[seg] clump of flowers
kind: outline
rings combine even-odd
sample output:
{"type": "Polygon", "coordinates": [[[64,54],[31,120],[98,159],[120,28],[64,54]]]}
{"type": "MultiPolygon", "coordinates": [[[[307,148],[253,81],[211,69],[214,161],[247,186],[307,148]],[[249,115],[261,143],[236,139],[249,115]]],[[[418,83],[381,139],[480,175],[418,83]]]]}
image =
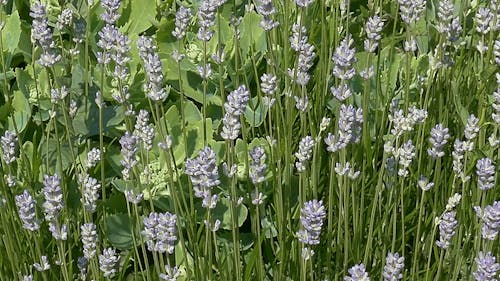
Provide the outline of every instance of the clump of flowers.
{"type": "MultiPolygon", "coordinates": [[[[309,201],[305,202],[301,210],[300,221],[301,221],[302,229],[297,232],[297,236],[299,241],[305,245],[315,245],[319,244],[320,240],[321,229],[326,215],[326,211],[322,201],[314,200],[309,201]]],[[[314,251],[306,246],[304,246],[302,252],[303,258],[308,259],[314,254],[314,251]]]]}
{"type": "Polygon", "coordinates": [[[220,184],[219,176],[215,152],[208,146],[200,151],[198,157],[186,160],[185,167],[185,173],[189,176],[194,188],[195,196],[202,199],[202,204],[204,208],[214,209],[218,199],[218,194],[212,194],[212,188],[220,184]]]}
{"type": "Polygon", "coordinates": [[[176,232],[176,228],[177,216],[168,212],[161,213],[151,212],[148,217],[145,217],[143,221],[144,225],[144,229],[141,234],[145,237],[147,246],[149,251],[161,253],[165,253],[172,254],[174,251],[174,246],[177,239],[176,232]]]}
{"type": "Polygon", "coordinates": [[[226,140],[235,140],[238,136],[241,128],[240,117],[244,112],[250,97],[249,92],[246,87],[247,86],[242,85],[228,95],[226,103],[224,104],[225,114],[223,118],[223,127],[221,133],[221,137],[226,140]]]}

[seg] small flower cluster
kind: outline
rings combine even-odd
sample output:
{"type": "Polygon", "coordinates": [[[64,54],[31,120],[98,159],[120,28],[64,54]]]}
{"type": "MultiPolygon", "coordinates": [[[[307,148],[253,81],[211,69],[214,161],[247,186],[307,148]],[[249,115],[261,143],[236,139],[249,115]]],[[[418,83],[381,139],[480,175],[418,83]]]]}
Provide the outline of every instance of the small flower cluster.
{"type": "Polygon", "coordinates": [[[477,267],[477,271],[473,272],[473,276],[475,281],[497,281],[497,274],[500,269],[500,264],[496,262],[495,256],[490,252],[485,253],[480,251],[478,256],[475,259],[477,267]]]}
{"type": "Polygon", "coordinates": [[[188,8],[183,7],[185,6],[179,6],[178,10],[176,11],[175,22],[175,27],[171,34],[179,40],[181,40],[186,34],[186,32],[190,21],[192,17],[191,10],[188,8]]]}
{"type": "Polygon", "coordinates": [[[397,281],[402,279],[403,277],[402,270],[403,272],[405,258],[397,253],[388,252],[386,259],[386,263],[384,267],[384,270],[382,274],[383,275],[384,281],[397,281]]]}
{"type": "Polygon", "coordinates": [[[256,7],[257,11],[261,16],[262,14],[262,19],[260,23],[260,26],[266,31],[270,31],[274,28],[278,27],[279,26],[279,22],[273,20],[272,18],[273,16],[276,12],[276,10],[272,3],[272,0],[259,0],[256,7]]]}
{"type": "Polygon", "coordinates": [[[359,143],[361,136],[361,132],[363,120],[363,110],[360,108],[356,108],[351,105],[347,105],[342,104],[340,108],[340,112],[338,122],[338,137],[330,133],[325,137],[324,141],[327,146],[327,151],[331,152],[335,152],[346,148],[349,143],[359,143]]]}
{"type": "Polygon", "coordinates": [[[225,0],[203,0],[199,6],[198,15],[198,24],[199,28],[197,34],[197,38],[202,41],[208,42],[212,37],[214,33],[212,29],[215,24],[215,13],[218,8],[224,4],[225,0]]]}
{"type": "Polygon", "coordinates": [[[364,264],[360,263],[360,264],[355,265],[348,270],[349,276],[344,277],[344,281],[369,281],[371,280],[367,272],[366,273],[366,268],[364,264]]]}
{"type": "Polygon", "coordinates": [[[311,136],[307,136],[303,138],[300,140],[299,145],[298,151],[294,154],[297,159],[295,163],[298,172],[303,172],[307,169],[305,165],[307,161],[311,159],[312,155],[312,151],[315,143],[313,138],[311,136]]]}
{"type": "Polygon", "coordinates": [[[128,131],[122,136],[119,142],[121,146],[121,153],[123,158],[120,162],[124,168],[123,167],[122,173],[124,181],[130,179],[130,173],[132,169],[137,163],[136,154],[138,150],[138,136],[133,135],[128,131]]]}
{"type": "MultiPolygon", "coordinates": [[[[314,200],[309,201],[305,202],[300,214],[300,219],[302,227],[296,234],[300,242],[306,245],[315,245],[319,244],[320,240],[321,229],[326,215],[326,211],[322,201],[314,200]]],[[[302,254],[303,258],[307,260],[311,256],[315,253],[307,247],[303,247],[302,254]]]]}
{"type": "Polygon", "coordinates": [[[18,139],[16,134],[13,132],[7,130],[1,138],[0,143],[1,141],[2,153],[2,158],[8,166],[16,160],[16,143],[18,139]]]}
{"type": "Polygon", "coordinates": [[[242,85],[232,92],[227,96],[227,100],[224,105],[225,113],[223,119],[223,127],[221,133],[221,137],[226,140],[236,140],[239,134],[241,127],[240,119],[241,115],[245,112],[248,101],[249,101],[250,95],[245,85],[242,85]]]}
{"type": "Polygon", "coordinates": [[[456,218],[456,212],[454,211],[446,211],[442,216],[439,222],[440,238],[436,243],[437,246],[443,249],[446,249],[450,247],[452,237],[454,236],[456,232],[455,231],[458,225],[458,222],[456,218]]]}
{"type": "Polygon", "coordinates": [[[380,34],[384,26],[384,23],[379,16],[375,15],[375,16],[369,18],[366,22],[365,28],[366,36],[367,37],[364,41],[364,47],[365,51],[372,53],[374,53],[376,50],[378,46],[379,42],[381,38],[381,34],[380,34]]]}
{"type": "Polygon", "coordinates": [[[482,231],[482,236],[484,239],[493,240],[497,237],[500,230],[500,201],[495,201],[492,205],[488,205],[482,209],[481,207],[475,205],[474,209],[478,217],[482,220],[483,224],[482,231]]]}
{"type": "Polygon", "coordinates": [[[66,240],[67,238],[66,226],[64,223],[59,229],[58,219],[62,210],[64,206],[62,189],[61,188],[61,178],[56,174],[52,176],[46,175],[44,177],[43,186],[44,184],[43,190],[45,201],[43,204],[45,219],[49,224],[49,229],[56,240],[66,240]]]}
{"type": "Polygon", "coordinates": [[[167,97],[167,93],[163,85],[163,80],[164,78],[162,68],[162,64],[159,56],[156,50],[157,49],[150,37],[140,36],[137,41],[137,47],[139,51],[139,55],[143,63],[145,72],[147,76],[147,80],[144,84],[144,91],[147,97],[153,101],[156,102],[164,101],[167,97]]]}
{"type": "Polygon", "coordinates": [[[352,79],[354,77],[355,73],[354,63],[357,61],[355,56],[356,52],[353,46],[354,41],[351,35],[347,33],[347,36],[341,41],[339,46],[336,48],[332,58],[333,63],[334,61],[333,75],[337,78],[343,81],[352,79]]]}
{"type": "Polygon", "coordinates": [[[96,226],[94,223],[86,223],[81,226],[81,239],[83,247],[83,251],[84,257],[88,260],[92,259],[96,254],[97,249],[98,237],[96,226]]]}
{"type": "Polygon", "coordinates": [[[189,176],[194,188],[195,196],[202,199],[202,207],[211,209],[215,208],[218,198],[217,194],[212,194],[212,188],[220,184],[215,152],[208,146],[201,150],[197,158],[186,160],[185,167],[185,173],[189,176]]]}
{"type": "Polygon", "coordinates": [[[99,267],[100,269],[103,273],[104,277],[110,277],[114,275],[117,271],[116,267],[117,267],[120,257],[116,255],[116,253],[115,249],[111,248],[106,248],[106,250],[105,248],[100,256],[99,254],[99,267]]]}
{"type": "Polygon", "coordinates": [[[250,178],[252,181],[252,183],[256,185],[263,182],[265,179],[265,173],[267,168],[266,161],[266,155],[265,151],[262,147],[258,146],[257,146],[248,152],[251,160],[249,167],[249,174],[250,178]]]}
{"type": "Polygon", "coordinates": [[[433,129],[432,127],[430,134],[429,141],[432,147],[427,150],[429,156],[430,155],[433,159],[437,159],[442,157],[445,155],[443,149],[444,147],[447,143],[450,136],[448,133],[449,130],[441,124],[437,124],[433,129]]]}
{"type": "Polygon", "coordinates": [[[495,181],[495,166],[490,158],[482,158],[477,161],[476,166],[476,172],[478,179],[478,186],[481,190],[485,191],[490,189],[494,187],[495,181]]]}
{"type": "Polygon", "coordinates": [[[306,86],[310,79],[309,70],[313,64],[313,60],[315,56],[315,48],[312,44],[308,43],[307,28],[298,24],[294,24],[292,28],[292,35],[289,39],[292,49],[299,53],[298,62],[297,67],[292,69],[288,68],[288,74],[291,79],[301,86],[306,86]]]}
{"type": "Polygon", "coordinates": [[[90,176],[86,173],[79,175],[78,181],[82,191],[82,196],[81,200],[87,212],[92,213],[96,212],[97,205],[97,201],[99,198],[99,193],[101,186],[99,182],[94,178],[90,176]]]}
{"type": "Polygon", "coordinates": [[[168,212],[163,213],[159,213],[151,212],[148,217],[143,218],[144,228],[141,234],[145,237],[147,246],[149,251],[161,253],[165,253],[172,254],[174,251],[174,246],[177,239],[176,234],[176,225],[177,219],[176,215],[168,212]]]}
{"type": "Polygon", "coordinates": [[[39,2],[35,2],[30,8],[30,16],[33,18],[31,36],[33,42],[38,44],[42,48],[43,52],[40,56],[38,63],[42,66],[47,67],[51,67],[61,60],[61,55],[56,52],[56,46],[53,37],[52,31],[49,27],[48,22],[48,18],[45,5],[39,2]]]}
{"type": "Polygon", "coordinates": [[[263,102],[266,107],[272,107],[275,101],[274,94],[277,90],[277,78],[275,75],[271,74],[264,73],[260,78],[261,81],[260,86],[262,92],[266,95],[262,98],[263,102]]]}
{"type": "Polygon", "coordinates": [[[39,222],[36,217],[36,202],[29,192],[25,189],[22,194],[15,196],[15,203],[18,208],[19,218],[21,219],[23,228],[30,231],[34,231],[39,230],[40,226],[39,222]]]}
{"type": "Polygon", "coordinates": [[[133,134],[140,140],[145,150],[151,150],[153,146],[153,142],[155,135],[155,129],[153,125],[149,123],[149,112],[141,109],[137,116],[133,134]]]}

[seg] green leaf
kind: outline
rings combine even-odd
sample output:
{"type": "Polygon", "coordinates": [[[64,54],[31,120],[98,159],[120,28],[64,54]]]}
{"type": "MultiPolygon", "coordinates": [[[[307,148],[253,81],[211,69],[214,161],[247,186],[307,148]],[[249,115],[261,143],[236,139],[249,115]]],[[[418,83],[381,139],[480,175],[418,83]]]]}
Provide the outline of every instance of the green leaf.
{"type": "MultiPolygon", "coordinates": [[[[92,136],[99,135],[99,111],[97,107],[94,102],[91,102],[88,110],[88,114],[85,110],[84,105],[79,108],[75,117],[73,120],[73,126],[76,134],[87,136],[92,136]]],[[[124,118],[123,107],[119,106],[111,106],[103,108],[103,131],[108,135],[113,135],[110,134],[111,130],[116,129],[116,126],[121,125],[124,118]]]]}
{"type": "Polygon", "coordinates": [[[152,24],[150,19],[154,19],[156,15],[156,4],[155,0],[143,0],[139,1],[131,1],[131,8],[129,20],[128,24],[125,27],[128,34],[137,34],[143,32],[153,25],[152,24]]]}
{"type": "Polygon", "coordinates": [[[108,241],[115,247],[121,250],[126,250],[131,249],[134,245],[131,224],[130,218],[125,214],[114,214],[112,215],[108,215],[106,219],[107,227],[108,231],[107,236],[108,241]]]}
{"type": "Polygon", "coordinates": [[[21,24],[18,12],[14,11],[7,19],[5,23],[5,26],[2,32],[3,46],[4,50],[8,50],[8,51],[13,54],[18,45],[21,34],[21,24]]]}
{"type": "MultiPolygon", "coordinates": [[[[14,111],[14,116],[15,124],[19,132],[23,132],[31,116],[31,109],[28,101],[24,94],[20,91],[15,91],[14,96],[12,102],[12,107],[14,111]]],[[[15,130],[14,124],[12,118],[9,118],[9,130],[15,130]]]]}
{"type": "Polygon", "coordinates": [[[250,48],[253,48],[253,53],[261,52],[265,52],[267,46],[266,39],[264,31],[259,24],[261,20],[261,16],[255,12],[251,12],[245,14],[241,23],[241,35],[240,44],[242,55],[242,57],[246,57],[250,51],[250,48]]]}
{"type": "MultiPolygon", "coordinates": [[[[221,198],[217,204],[216,208],[212,210],[214,220],[218,218],[221,222],[221,228],[228,230],[232,229],[231,206],[231,202],[225,198],[221,198]]],[[[247,218],[248,214],[248,208],[243,204],[237,207],[237,221],[238,227],[241,227],[247,218]]]]}
{"type": "Polygon", "coordinates": [[[248,105],[244,114],[245,118],[245,119],[250,126],[255,127],[259,127],[264,121],[267,114],[267,109],[261,101],[259,104],[258,102],[258,98],[257,96],[252,98],[250,104],[254,105],[258,103],[257,106],[253,109],[252,110],[252,106],[248,105]]]}

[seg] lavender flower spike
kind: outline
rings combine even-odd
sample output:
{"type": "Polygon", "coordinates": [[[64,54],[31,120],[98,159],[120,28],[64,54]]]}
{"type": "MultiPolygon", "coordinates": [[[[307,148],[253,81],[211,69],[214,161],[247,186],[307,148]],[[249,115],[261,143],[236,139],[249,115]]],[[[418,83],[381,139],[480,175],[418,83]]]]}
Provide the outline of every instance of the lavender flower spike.
{"type": "Polygon", "coordinates": [[[53,176],[45,175],[43,183],[44,186],[43,191],[45,199],[43,206],[45,214],[45,219],[48,221],[54,221],[59,217],[60,213],[64,206],[62,190],[60,184],[60,177],[56,174],[53,176]]]}
{"type": "Polygon", "coordinates": [[[264,181],[265,179],[265,172],[267,168],[266,161],[266,156],[265,151],[262,147],[258,146],[252,149],[249,153],[251,160],[251,161],[249,169],[250,178],[251,178],[253,184],[258,184],[264,181]]]}
{"type": "Polygon", "coordinates": [[[96,212],[97,205],[96,203],[99,198],[99,191],[101,187],[100,183],[94,178],[85,173],[86,174],[79,175],[78,181],[82,189],[82,198],[81,200],[86,210],[90,213],[96,212]]]}
{"type": "Polygon", "coordinates": [[[16,147],[17,135],[13,132],[9,131],[5,131],[4,135],[1,138],[2,154],[2,158],[8,166],[16,160],[16,147]]]}
{"type": "Polygon", "coordinates": [[[493,240],[497,237],[500,230],[500,201],[495,201],[492,205],[488,205],[483,209],[477,206],[474,209],[479,218],[483,221],[482,236],[484,239],[493,240]]]}
{"type": "Polygon", "coordinates": [[[173,32],[172,30],[172,35],[178,39],[179,40],[181,40],[185,35],[190,21],[192,17],[191,10],[180,5],[176,13],[175,20],[175,28],[173,32]]]}
{"type": "Polygon", "coordinates": [[[476,166],[476,173],[478,177],[478,186],[481,190],[485,191],[490,189],[494,187],[495,179],[495,166],[490,158],[482,158],[477,161],[476,166]]]}
{"type": "Polygon", "coordinates": [[[120,162],[123,166],[122,175],[125,180],[129,179],[131,170],[137,163],[136,154],[138,150],[138,137],[133,135],[128,131],[122,136],[120,140],[121,148],[121,153],[123,158],[120,162]]]}
{"type": "Polygon", "coordinates": [[[350,275],[351,276],[348,276],[344,277],[344,281],[369,281],[371,280],[366,271],[365,265],[361,263],[362,264],[358,264],[350,268],[348,271],[350,275]]]}
{"type": "Polygon", "coordinates": [[[405,258],[397,253],[393,253],[389,252],[386,258],[386,264],[385,264],[383,273],[384,281],[397,281],[402,280],[403,276],[402,272],[404,268],[404,262],[405,258]]]}
{"type": "Polygon", "coordinates": [[[177,219],[176,215],[168,212],[162,213],[156,213],[152,212],[149,216],[144,218],[144,229],[141,234],[145,237],[147,246],[149,251],[163,253],[173,254],[174,250],[174,246],[177,239],[176,234],[176,225],[177,219]]]}
{"type": "Polygon", "coordinates": [[[303,243],[309,245],[315,245],[319,244],[319,240],[324,218],[326,217],[326,212],[322,202],[315,199],[310,201],[305,202],[301,212],[300,218],[303,229],[299,230],[297,233],[298,240],[303,243]]]}
{"type": "Polygon", "coordinates": [[[444,156],[443,148],[447,143],[450,136],[448,133],[449,130],[441,124],[437,124],[434,128],[431,129],[429,141],[432,146],[432,147],[427,150],[428,154],[434,159],[436,159],[444,156]]]}
{"type": "Polygon", "coordinates": [[[477,271],[473,272],[473,276],[475,281],[496,281],[499,279],[496,279],[498,271],[500,270],[500,264],[496,262],[495,256],[490,252],[485,253],[481,251],[478,256],[475,260],[477,267],[477,271]]]}
{"type": "Polygon", "coordinates": [[[452,238],[455,234],[455,230],[458,225],[458,223],[456,219],[456,212],[454,211],[450,211],[445,213],[444,213],[439,224],[440,236],[440,238],[436,243],[437,246],[443,249],[447,249],[450,245],[450,242],[452,238]]]}
{"type": "Polygon", "coordinates": [[[305,165],[307,160],[311,159],[312,155],[312,150],[315,144],[314,140],[311,136],[307,136],[303,138],[302,138],[300,142],[299,143],[299,147],[298,152],[295,153],[295,158],[296,156],[297,160],[295,163],[295,167],[296,166],[298,172],[302,172],[306,169],[305,165]]]}
{"type": "Polygon", "coordinates": [[[116,267],[118,263],[119,259],[119,256],[117,256],[115,250],[112,248],[107,248],[103,250],[103,252],[99,257],[99,267],[100,269],[103,273],[104,277],[110,277],[116,273],[117,271],[116,267]]]}
{"type": "Polygon", "coordinates": [[[244,113],[245,109],[250,97],[249,91],[247,90],[246,86],[242,85],[228,95],[226,103],[224,104],[225,114],[223,118],[223,127],[221,133],[221,137],[226,140],[234,140],[238,137],[241,126],[240,120],[240,116],[244,113]]]}
{"type": "Polygon", "coordinates": [[[15,201],[18,208],[19,216],[23,224],[22,227],[27,230],[34,231],[38,230],[40,227],[38,220],[36,218],[36,202],[29,192],[26,190],[21,194],[15,196],[15,201]]]}
{"type": "Polygon", "coordinates": [[[332,59],[334,63],[333,74],[336,77],[342,80],[350,80],[355,74],[354,63],[356,62],[355,53],[355,49],[351,46],[354,42],[351,35],[349,34],[341,41],[340,45],[336,49],[332,59]]]}
{"type": "Polygon", "coordinates": [[[83,246],[83,252],[84,256],[87,260],[91,260],[96,254],[98,240],[98,236],[97,232],[96,225],[92,223],[86,223],[81,226],[81,239],[83,246]]]}
{"type": "Polygon", "coordinates": [[[216,205],[217,199],[216,195],[211,195],[211,189],[220,184],[215,152],[208,146],[199,152],[199,156],[196,158],[186,160],[185,167],[185,172],[190,178],[195,192],[194,195],[199,198],[202,198],[203,202],[203,207],[213,209],[216,205]]]}

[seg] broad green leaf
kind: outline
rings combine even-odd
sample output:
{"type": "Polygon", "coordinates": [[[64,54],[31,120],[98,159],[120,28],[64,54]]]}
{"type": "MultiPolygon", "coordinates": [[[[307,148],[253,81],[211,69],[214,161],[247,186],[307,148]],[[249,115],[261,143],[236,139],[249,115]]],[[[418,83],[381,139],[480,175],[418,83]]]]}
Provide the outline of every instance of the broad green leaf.
{"type": "Polygon", "coordinates": [[[268,107],[264,106],[263,102],[258,102],[258,96],[251,98],[251,102],[248,106],[247,104],[246,110],[244,114],[245,119],[250,126],[255,127],[259,127],[264,121],[267,114],[268,107]],[[255,107],[255,109],[252,109],[252,107],[255,107]],[[258,103],[258,105],[256,106],[255,105],[258,103]]]}
{"type": "MultiPolygon", "coordinates": [[[[15,125],[18,131],[20,132],[24,131],[29,120],[31,116],[31,111],[29,103],[27,99],[24,94],[20,91],[15,91],[14,96],[12,102],[12,107],[14,111],[14,117],[15,125]]],[[[9,130],[15,130],[14,124],[12,118],[9,118],[10,122],[9,123],[9,130]]]]}
{"type": "Polygon", "coordinates": [[[112,215],[108,215],[106,219],[107,229],[108,230],[107,237],[108,241],[115,247],[121,250],[126,250],[131,249],[134,245],[132,232],[131,221],[127,214],[114,214],[112,215]]]}
{"type": "MultiPolygon", "coordinates": [[[[213,220],[214,221],[218,219],[221,223],[220,227],[223,229],[230,230],[232,229],[231,204],[229,200],[225,198],[220,198],[217,204],[216,208],[212,209],[211,212],[213,220]]],[[[248,214],[248,208],[243,204],[237,207],[237,221],[238,227],[241,227],[247,218],[248,214]]],[[[205,219],[205,215],[206,209],[202,208],[201,203],[196,206],[198,210],[198,217],[199,221],[203,221],[205,219]]]]}
{"type": "Polygon", "coordinates": [[[152,26],[151,20],[155,18],[156,14],[156,0],[142,0],[140,1],[131,1],[131,7],[128,26],[126,24],[127,34],[138,34],[146,30],[152,26]]]}
{"type": "Polygon", "coordinates": [[[21,34],[21,24],[18,12],[14,11],[6,20],[4,28],[2,32],[2,38],[4,46],[3,45],[4,50],[8,50],[10,53],[14,52],[18,45],[21,34]]]}
{"type": "MultiPolygon", "coordinates": [[[[85,112],[85,108],[82,106],[78,109],[77,113],[73,120],[73,125],[76,134],[87,136],[92,136],[99,135],[99,111],[95,103],[91,102],[87,112],[85,112]]],[[[103,131],[108,135],[114,135],[110,132],[117,127],[115,126],[121,125],[124,118],[123,107],[119,106],[110,106],[103,109],[103,131]]]]}
{"type": "Polygon", "coordinates": [[[241,34],[240,45],[242,56],[245,57],[247,56],[252,48],[254,53],[261,52],[265,52],[266,48],[266,39],[264,31],[259,24],[261,20],[261,16],[255,12],[251,12],[245,14],[241,23],[241,34]]]}
{"type": "Polygon", "coordinates": [[[188,100],[187,99],[184,103],[184,112],[185,122],[189,123],[198,121],[202,120],[202,116],[198,108],[192,101],[188,100]]]}

